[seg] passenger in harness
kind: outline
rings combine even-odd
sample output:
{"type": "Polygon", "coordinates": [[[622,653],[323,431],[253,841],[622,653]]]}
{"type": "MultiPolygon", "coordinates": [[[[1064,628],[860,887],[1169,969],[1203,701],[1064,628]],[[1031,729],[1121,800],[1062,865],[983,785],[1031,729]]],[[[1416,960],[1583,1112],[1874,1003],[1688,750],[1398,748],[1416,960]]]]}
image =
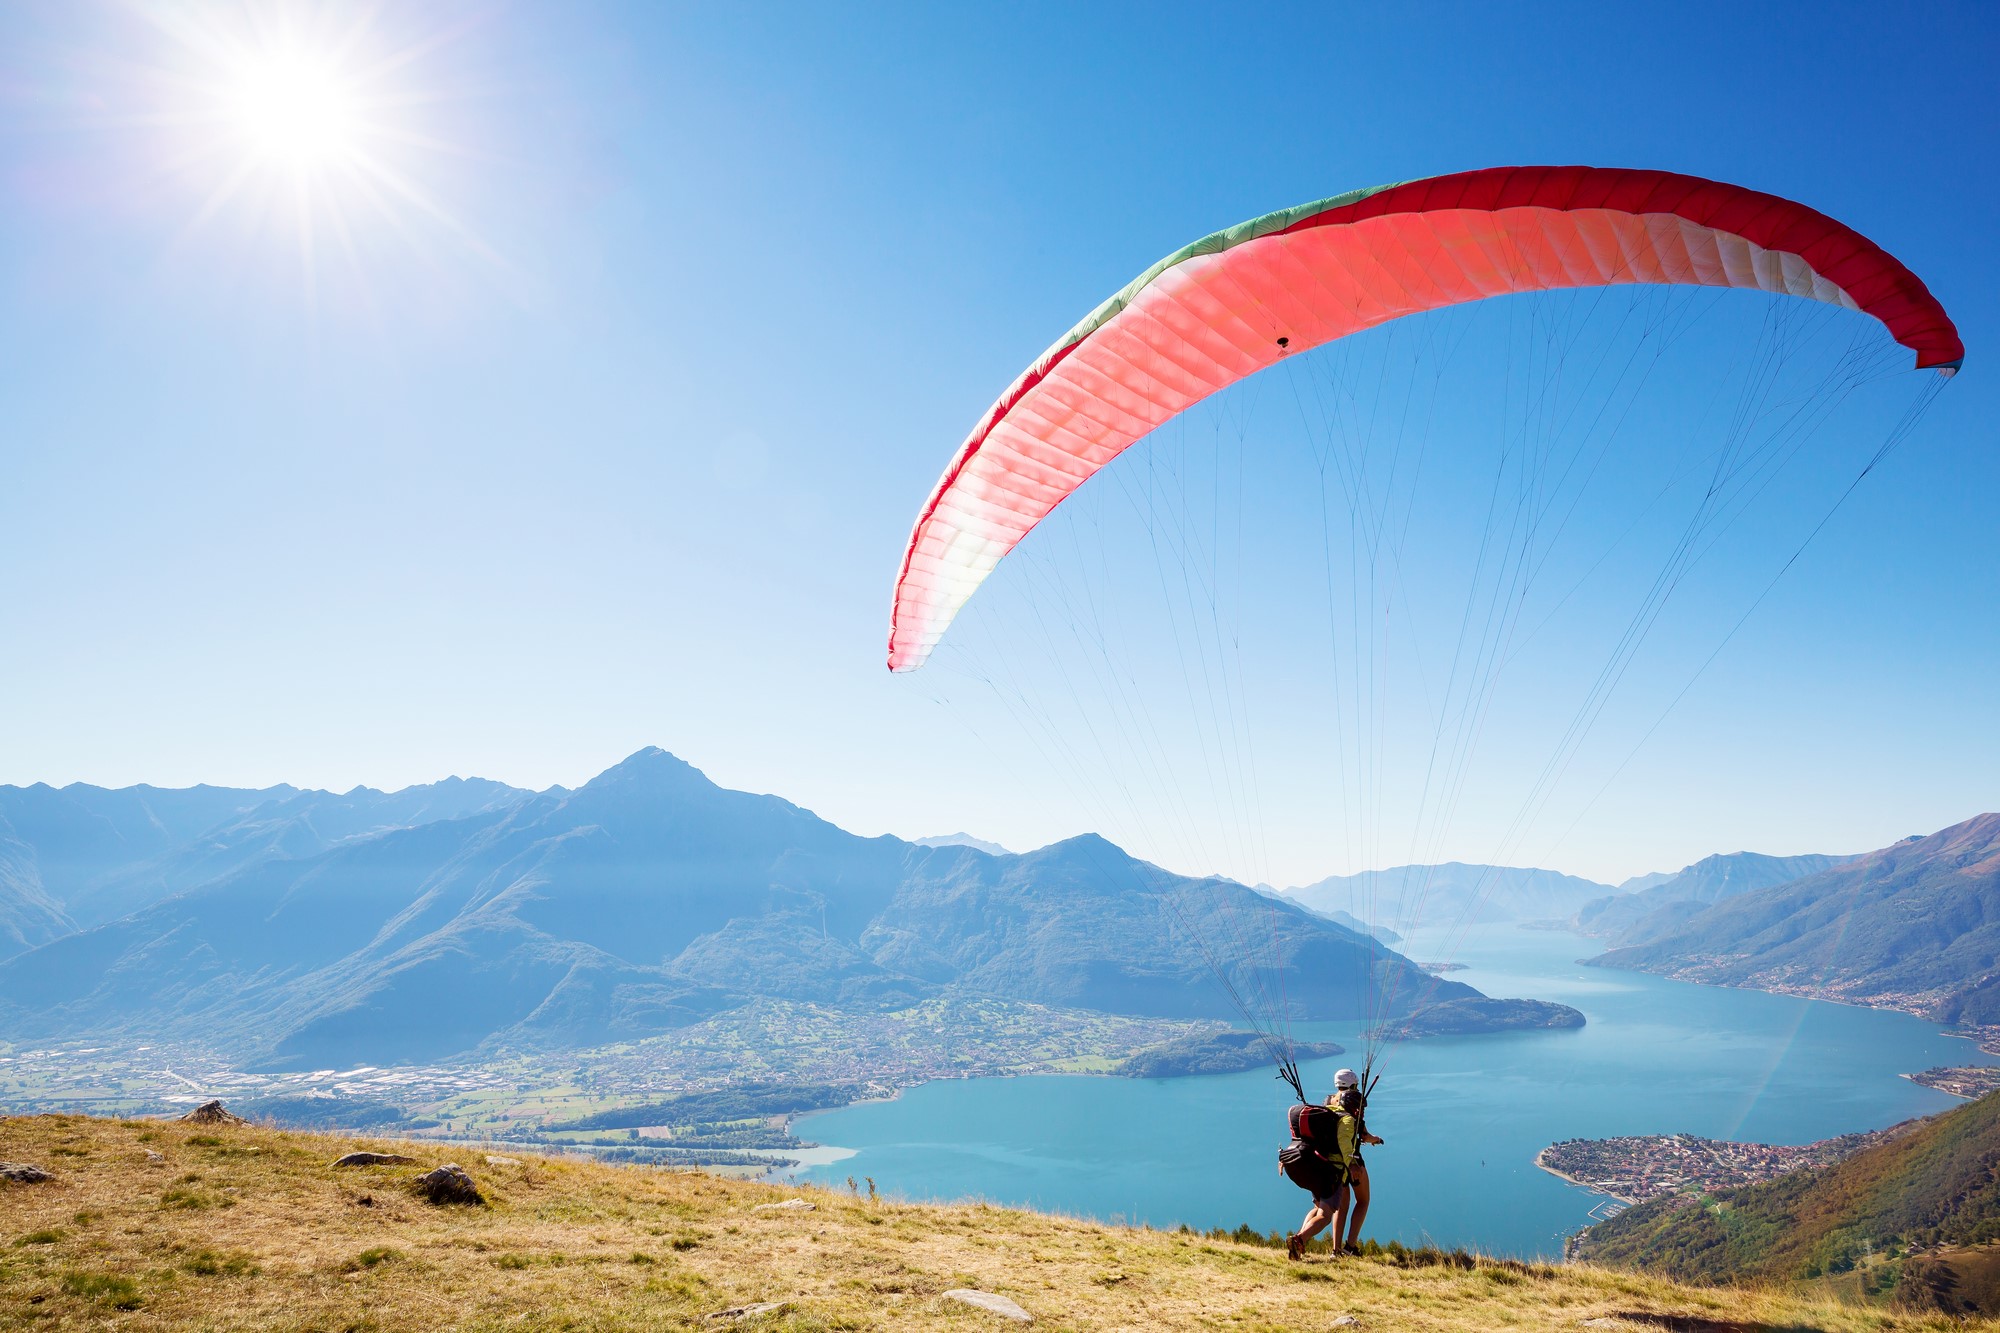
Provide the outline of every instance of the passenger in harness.
{"type": "MultiPolygon", "coordinates": [[[[1365,1123],[1365,1095],[1353,1081],[1352,1071],[1342,1070],[1336,1077],[1336,1103],[1342,1114],[1353,1118],[1353,1149],[1346,1161],[1348,1182],[1352,1206],[1346,1222],[1346,1236],[1341,1248],[1345,1253],[1360,1254],[1359,1235],[1370,1204],[1370,1184],[1367,1169],[1360,1153],[1361,1145],[1382,1145],[1384,1140],[1368,1132],[1365,1123]],[[1344,1084],[1340,1081],[1343,1076],[1351,1081],[1344,1084]]],[[[1340,1243],[1339,1222],[1336,1218],[1334,1240],[1340,1243]]]]}
{"type": "MultiPolygon", "coordinates": [[[[1362,1100],[1355,1072],[1344,1068],[1336,1074],[1336,1090],[1324,1106],[1295,1105],[1288,1110],[1288,1123],[1293,1139],[1279,1154],[1281,1172],[1312,1196],[1312,1206],[1297,1231],[1287,1239],[1288,1257],[1299,1259],[1306,1243],[1331,1221],[1336,1249],[1342,1248],[1342,1224],[1361,1144],[1383,1142],[1365,1131],[1360,1114],[1362,1100]]],[[[1366,1179],[1364,1167],[1359,1182],[1363,1202],[1349,1229],[1345,1249],[1356,1253],[1361,1215],[1365,1215],[1366,1179]]]]}

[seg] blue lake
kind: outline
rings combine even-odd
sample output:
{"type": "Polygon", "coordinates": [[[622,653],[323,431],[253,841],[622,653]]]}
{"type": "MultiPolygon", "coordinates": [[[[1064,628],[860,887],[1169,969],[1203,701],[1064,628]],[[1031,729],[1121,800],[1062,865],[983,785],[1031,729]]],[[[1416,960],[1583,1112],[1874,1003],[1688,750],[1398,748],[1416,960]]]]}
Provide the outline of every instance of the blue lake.
{"type": "MultiPolygon", "coordinates": [[[[1533,1167],[1535,1153],[1557,1139],[1674,1132],[1776,1143],[1801,1143],[1945,1110],[1960,1102],[1898,1076],[1935,1065],[1995,1063],[1969,1042],[1942,1035],[1935,1024],[1904,1015],[1583,967],[1573,961],[1598,951],[1593,942],[1562,933],[1494,926],[1457,950],[1468,970],[1452,974],[1490,995],[1558,1000],[1587,1014],[1583,1030],[1418,1040],[1390,1047],[1368,1120],[1387,1145],[1368,1152],[1374,1197],[1367,1234],[1523,1256],[1560,1254],[1562,1237],[1584,1225],[1599,1198],[1533,1167]]],[[[870,1175],[888,1195],[933,1200],[976,1198],[1108,1220],[1167,1226],[1292,1228],[1305,1210],[1305,1196],[1275,1173],[1289,1093],[1268,1072],[1166,1080],[1048,1076],[948,1081],[916,1087],[893,1101],[852,1106],[801,1120],[799,1135],[855,1154],[799,1173],[826,1185],[870,1175]]],[[[1294,1036],[1361,1045],[1352,1025],[1295,1025],[1294,1036]]],[[[1304,1065],[1309,1092],[1321,1095],[1346,1057],[1304,1065]]],[[[1413,958],[1431,957],[1421,935],[1400,946],[1413,958]]]]}

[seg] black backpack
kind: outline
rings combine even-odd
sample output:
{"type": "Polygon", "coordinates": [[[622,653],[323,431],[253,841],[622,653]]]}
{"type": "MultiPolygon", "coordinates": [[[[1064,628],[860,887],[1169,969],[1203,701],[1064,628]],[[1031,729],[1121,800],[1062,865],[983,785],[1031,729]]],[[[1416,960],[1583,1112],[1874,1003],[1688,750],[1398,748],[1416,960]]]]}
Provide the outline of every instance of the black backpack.
{"type": "Polygon", "coordinates": [[[1280,1172],[1317,1198],[1346,1183],[1347,1167],[1336,1157],[1321,1156],[1322,1151],[1330,1150],[1337,1154],[1337,1133],[1341,1113],[1330,1108],[1300,1104],[1289,1107],[1287,1119],[1292,1140],[1278,1152],[1280,1172]]]}

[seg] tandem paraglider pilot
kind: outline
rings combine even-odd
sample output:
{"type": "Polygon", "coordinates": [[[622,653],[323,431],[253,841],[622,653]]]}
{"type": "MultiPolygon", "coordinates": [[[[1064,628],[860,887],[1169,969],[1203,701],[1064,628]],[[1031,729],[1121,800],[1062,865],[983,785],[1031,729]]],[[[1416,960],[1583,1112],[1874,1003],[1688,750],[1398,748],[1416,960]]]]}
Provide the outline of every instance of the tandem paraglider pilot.
{"type": "Polygon", "coordinates": [[[1287,1239],[1288,1257],[1299,1260],[1307,1243],[1331,1221],[1331,1238],[1337,1252],[1359,1253],[1359,1234],[1369,1206],[1369,1179],[1360,1150],[1363,1145],[1380,1145],[1385,1141],[1367,1131],[1364,1118],[1365,1099],[1354,1071],[1343,1068],[1336,1073],[1335,1090],[1323,1106],[1296,1104],[1287,1111],[1291,1142],[1279,1152],[1280,1171],[1310,1195],[1313,1203],[1297,1231],[1287,1239]]]}

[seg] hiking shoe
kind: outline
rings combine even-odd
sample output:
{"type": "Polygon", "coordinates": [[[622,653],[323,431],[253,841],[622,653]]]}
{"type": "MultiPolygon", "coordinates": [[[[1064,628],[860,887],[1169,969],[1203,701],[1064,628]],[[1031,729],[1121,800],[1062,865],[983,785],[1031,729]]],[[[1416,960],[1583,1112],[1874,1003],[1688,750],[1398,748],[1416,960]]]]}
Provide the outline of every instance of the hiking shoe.
{"type": "Polygon", "coordinates": [[[1297,1261],[1301,1259],[1306,1238],[1295,1234],[1288,1237],[1287,1244],[1288,1260],[1297,1261]]]}
{"type": "Polygon", "coordinates": [[[1360,1257],[1364,1254],[1361,1248],[1357,1243],[1350,1243],[1340,1248],[1340,1253],[1356,1257],[1360,1257]]]}

